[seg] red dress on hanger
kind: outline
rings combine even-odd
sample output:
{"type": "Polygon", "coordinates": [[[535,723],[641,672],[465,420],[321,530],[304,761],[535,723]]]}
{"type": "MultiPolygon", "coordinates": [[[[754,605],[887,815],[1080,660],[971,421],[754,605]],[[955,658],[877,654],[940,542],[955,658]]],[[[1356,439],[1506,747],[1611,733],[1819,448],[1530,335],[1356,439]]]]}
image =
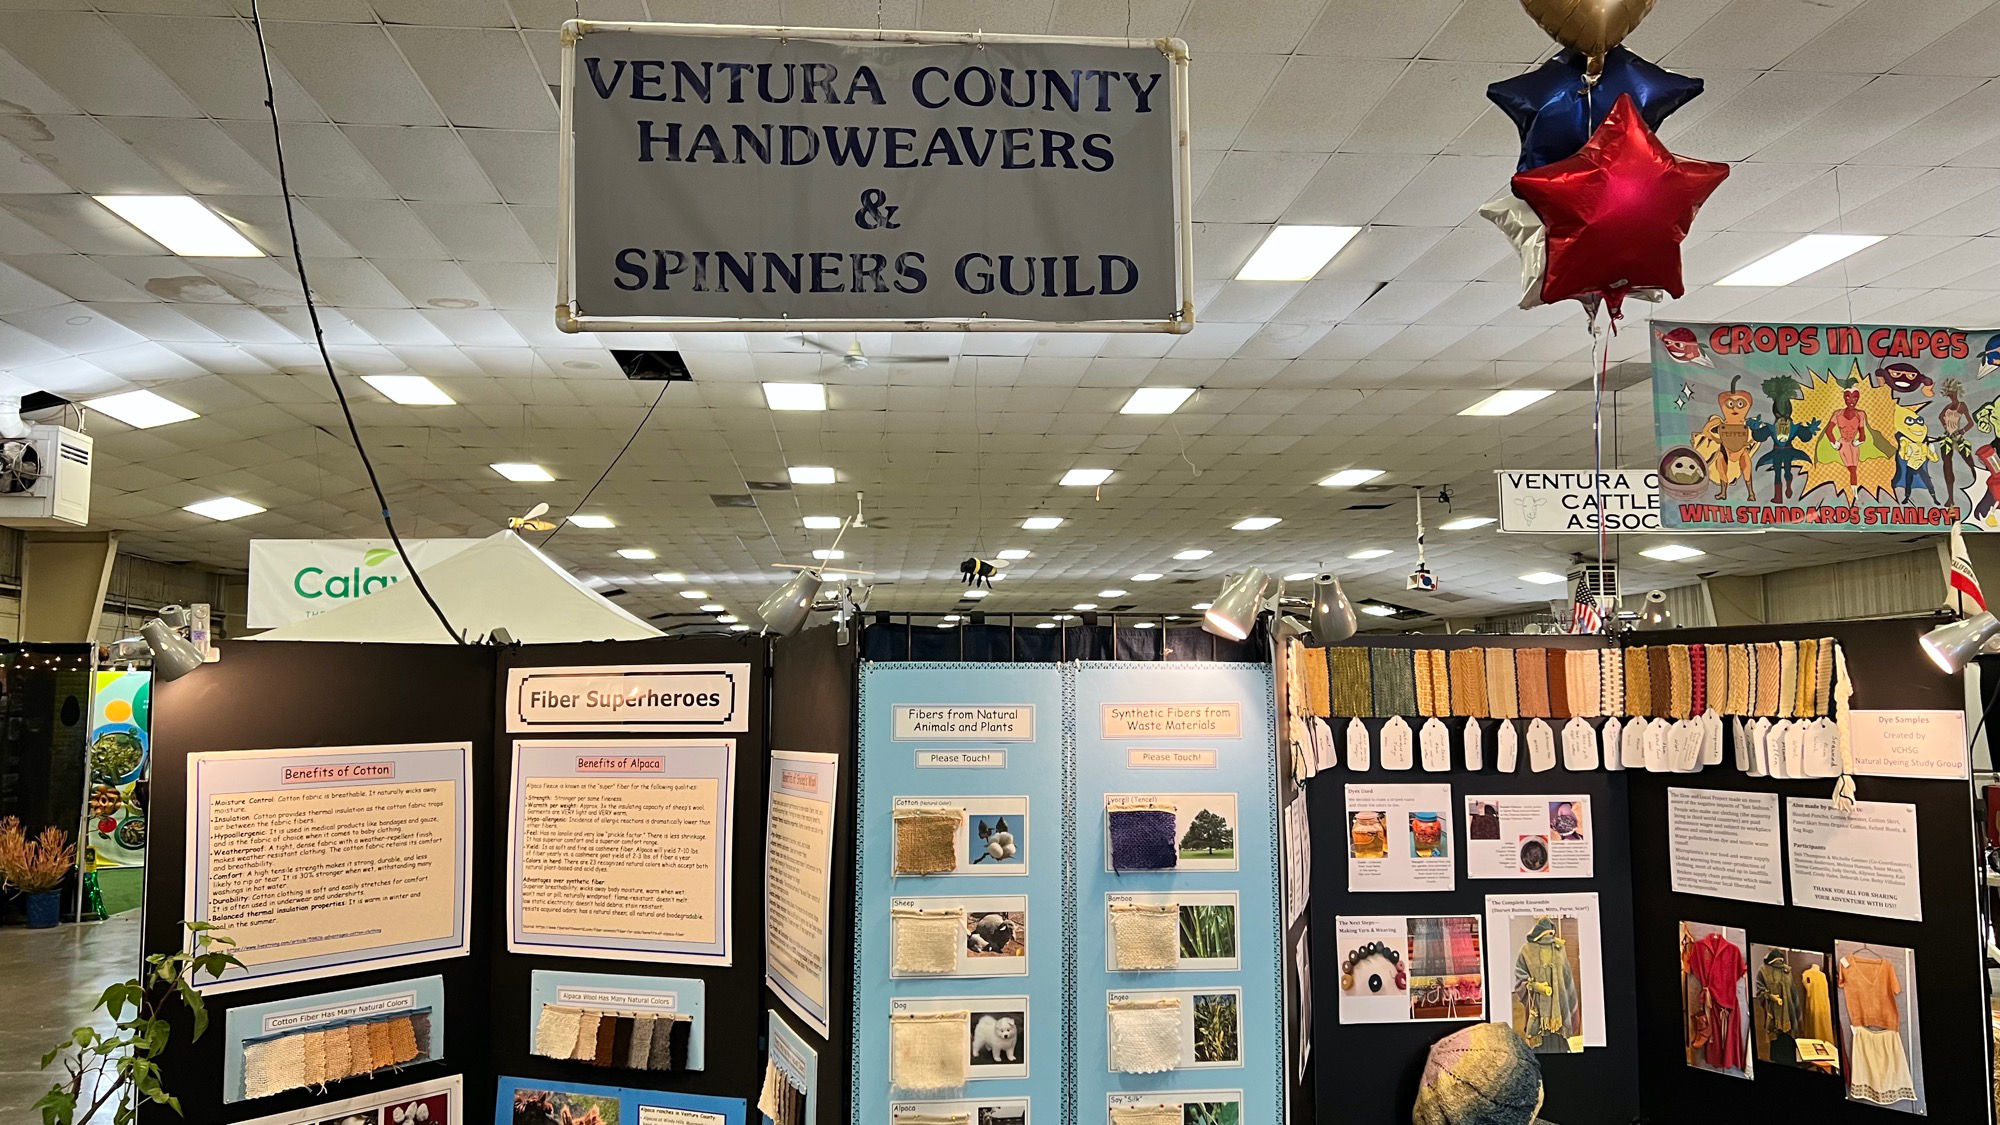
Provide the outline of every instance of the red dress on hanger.
{"type": "Polygon", "coordinates": [[[1740,1071],[1744,1065],[1744,1046],[1739,1024],[1738,983],[1747,971],[1742,950],[1720,934],[1711,934],[1693,943],[1688,952],[1689,972],[1701,982],[1709,1014],[1710,1033],[1705,1048],[1705,1060],[1713,1067],[1740,1071]]]}

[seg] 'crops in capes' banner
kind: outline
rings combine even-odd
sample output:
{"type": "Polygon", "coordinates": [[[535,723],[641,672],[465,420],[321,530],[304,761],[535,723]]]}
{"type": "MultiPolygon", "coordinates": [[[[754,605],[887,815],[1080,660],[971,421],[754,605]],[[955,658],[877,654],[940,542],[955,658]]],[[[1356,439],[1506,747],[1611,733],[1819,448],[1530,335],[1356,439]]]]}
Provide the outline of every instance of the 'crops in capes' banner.
{"type": "Polygon", "coordinates": [[[1652,322],[1653,389],[1663,527],[1699,530],[1779,529],[1908,533],[1952,528],[2000,532],[2000,334],[1990,331],[1887,325],[1652,322]]]}

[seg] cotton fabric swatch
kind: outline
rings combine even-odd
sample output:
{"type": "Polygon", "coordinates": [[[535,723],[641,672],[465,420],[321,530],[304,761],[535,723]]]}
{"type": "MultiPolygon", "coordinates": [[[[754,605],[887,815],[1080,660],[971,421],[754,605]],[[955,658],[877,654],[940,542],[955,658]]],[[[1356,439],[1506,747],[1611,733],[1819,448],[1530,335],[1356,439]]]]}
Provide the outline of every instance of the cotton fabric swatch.
{"type": "Polygon", "coordinates": [[[1325,669],[1329,678],[1328,709],[1317,714],[1348,717],[1359,717],[1371,714],[1374,705],[1373,658],[1370,649],[1351,646],[1335,646],[1325,650],[1326,660],[1325,669]]]}
{"type": "Polygon", "coordinates": [[[965,1085],[970,1054],[969,1011],[953,1011],[892,1014],[890,1018],[891,1082],[897,1088],[914,1091],[935,1091],[956,1089],[965,1085]]]}
{"type": "Polygon", "coordinates": [[[1673,703],[1671,654],[1668,646],[1652,646],[1646,650],[1648,662],[1649,710],[1649,717],[1671,717],[1673,703]]]}
{"type": "Polygon", "coordinates": [[[1752,714],[1752,701],[1754,690],[1751,649],[1745,645],[1729,645],[1728,650],[1728,691],[1726,706],[1728,713],[1739,716],[1746,716],[1752,714]]]}
{"type": "Polygon", "coordinates": [[[1602,713],[1601,686],[1599,679],[1599,652],[1595,650],[1573,650],[1565,652],[1565,675],[1569,705],[1574,714],[1581,717],[1596,717],[1602,713]]]}
{"type": "Polygon", "coordinates": [[[1729,714],[1728,703],[1730,680],[1730,645],[1705,645],[1704,649],[1707,684],[1707,708],[1723,715],[1729,714]]]}
{"type": "Polygon", "coordinates": [[[426,1010],[413,1013],[409,1018],[415,1043],[420,1056],[428,1056],[432,1054],[432,1022],[430,1013],[426,1010]]]}
{"type": "Polygon", "coordinates": [[[1448,671],[1451,714],[1460,717],[1484,716],[1488,708],[1484,653],[1479,648],[1462,648],[1448,651],[1448,671]]]}
{"type": "Polygon", "coordinates": [[[1597,651],[1600,689],[1600,713],[1605,716],[1621,716],[1625,714],[1625,665],[1621,653],[1611,649],[1602,649],[1597,651]]]}
{"type": "Polygon", "coordinates": [[[1691,715],[1700,716],[1708,710],[1706,662],[1707,645],[1692,645],[1688,647],[1689,651],[1691,675],[1691,715]]]}
{"type": "Polygon", "coordinates": [[[957,868],[958,840],[964,821],[963,811],[955,809],[899,809],[894,812],[896,832],[896,875],[924,875],[951,872],[957,868]]]}
{"type": "Polygon", "coordinates": [[[345,1028],[335,1027],[326,1029],[322,1036],[327,1082],[336,1081],[357,1073],[354,1066],[350,1038],[345,1028]]]}
{"type": "Polygon", "coordinates": [[[1488,709],[1492,718],[1520,718],[1515,652],[1507,648],[1489,648],[1484,650],[1487,674],[1486,679],[1488,709]]]}
{"type": "Polygon", "coordinates": [[[1754,712],[1760,716],[1773,717],[1777,716],[1777,705],[1783,682],[1781,649],[1777,643],[1758,643],[1754,648],[1755,674],[1755,700],[1753,704],[1754,712]]]}
{"type": "Polygon", "coordinates": [[[1671,645],[1666,647],[1668,668],[1669,700],[1667,716],[1678,719],[1686,719],[1692,716],[1692,662],[1689,647],[1685,645],[1671,645]]]}
{"type": "Polygon", "coordinates": [[[1303,646],[1295,650],[1296,661],[1301,671],[1305,690],[1304,709],[1307,714],[1325,716],[1333,713],[1329,680],[1329,664],[1333,649],[1309,648],[1303,646]]]}
{"type": "Polygon", "coordinates": [[[1797,688],[1799,680],[1799,649],[1796,641],[1779,642],[1779,666],[1780,670],[1775,713],[1780,717],[1794,717],[1796,710],[1797,688]]]}
{"type": "Polygon", "coordinates": [[[1547,657],[1546,650],[1538,648],[1520,649],[1515,655],[1520,716],[1545,718],[1550,714],[1547,657]]]}
{"type": "Polygon", "coordinates": [[[957,950],[964,939],[964,911],[952,909],[894,908],[891,912],[892,931],[892,971],[899,974],[943,974],[953,972],[957,966],[957,950]]]}
{"type": "Polygon", "coordinates": [[[1546,655],[1546,677],[1549,713],[1552,718],[1565,719],[1573,717],[1574,711],[1569,701],[1567,671],[1567,651],[1560,649],[1548,649],[1546,655]]]}
{"type": "Polygon", "coordinates": [[[1448,689],[1444,681],[1448,680],[1448,666],[1433,662],[1432,657],[1441,657],[1442,653],[1435,650],[1421,649],[1415,652],[1417,713],[1423,716],[1435,716],[1448,713],[1449,704],[1448,689]]]}
{"type": "Polygon", "coordinates": [[[321,1086],[328,1080],[326,1070],[326,1047],[327,1031],[318,1030],[305,1033],[300,1036],[303,1042],[304,1060],[302,1079],[305,1086],[321,1086]]]}
{"type": "Polygon", "coordinates": [[[305,1086],[306,1051],[304,1035],[295,1034],[247,1046],[244,1074],[246,1097],[253,1098],[305,1086]],[[251,1050],[254,1046],[263,1048],[253,1055],[251,1050]]]}
{"type": "Polygon", "coordinates": [[[376,1069],[393,1064],[396,1060],[396,1040],[389,1021],[379,1021],[368,1025],[370,1042],[370,1070],[376,1069]]]}
{"type": "Polygon", "coordinates": [[[1149,1074],[1173,1070],[1181,1064],[1181,1000],[1178,996],[1152,1000],[1119,1002],[1109,1005],[1111,1070],[1122,1073],[1149,1074]]]}
{"type": "Polygon", "coordinates": [[[1159,971],[1176,969],[1179,963],[1179,909],[1176,904],[1114,903],[1109,908],[1109,924],[1114,966],[1121,971],[1159,971]]]}
{"type": "Polygon", "coordinates": [[[1413,714],[1417,709],[1415,686],[1414,658],[1412,650],[1396,648],[1374,648],[1368,650],[1372,685],[1372,717],[1413,714]]]}
{"type": "Polygon", "coordinates": [[[391,1065],[399,1065],[413,1061],[419,1057],[419,1050],[411,1018],[407,1015],[386,1021],[389,1034],[392,1054],[391,1065]]]}
{"type": "Polygon", "coordinates": [[[1652,715],[1651,706],[1650,661],[1647,649],[1642,647],[1624,649],[1623,658],[1624,682],[1624,711],[1628,716],[1648,716],[1652,715]]]}
{"type": "Polygon", "coordinates": [[[781,1113],[781,1091],[789,1084],[783,1080],[775,1063],[768,1061],[764,1079],[756,1105],[756,1110],[766,1118],[777,1121],[781,1113]]]}
{"type": "Polygon", "coordinates": [[[1817,644],[1813,711],[1817,715],[1827,715],[1833,710],[1833,699],[1832,690],[1838,643],[1831,638],[1821,638],[1817,644]]]}
{"type": "Polygon", "coordinates": [[[1177,867],[1175,810],[1158,806],[1123,806],[1109,808],[1108,813],[1113,870],[1165,870],[1177,867]]]}

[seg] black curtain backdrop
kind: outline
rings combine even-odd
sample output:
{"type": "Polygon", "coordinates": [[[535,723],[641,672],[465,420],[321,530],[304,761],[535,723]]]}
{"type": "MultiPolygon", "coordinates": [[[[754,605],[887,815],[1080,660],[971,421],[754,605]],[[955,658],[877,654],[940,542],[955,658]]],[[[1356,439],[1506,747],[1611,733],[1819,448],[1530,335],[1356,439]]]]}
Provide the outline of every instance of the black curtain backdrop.
{"type": "Polygon", "coordinates": [[[154,684],[152,793],[143,928],[146,953],[165,953],[181,947],[186,906],[186,762],[188,753],[296,747],[469,741],[472,745],[473,831],[471,886],[475,904],[470,956],[208,997],[210,1029],[192,1044],[185,1017],[176,1017],[174,1045],[160,1060],[167,1087],[181,1100],[183,1113],[147,1103],[140,1111],[141,1125],[237,1122],[461,1072],[466,1073],[467,1125],[491,1122],[493,1084],[483,1062],[492,1048],[490,959],[505,935],[481,924],[480,905],[493,901],[498,863],[482,862],[481,851],[498,841],[488,812],[494,805],[494,650],[480,647],[235,641],[224,643],[222,659],[174,682],[154,684]],[[324,1096],[303,1089],[225,1107],[222,1086],[225,1013],[232,1007],[434,975],[442,975],[448,1017],[445,1059],[336,1083],[324,1096]]]}
{"type": "MultiPolygon", "coordinates": [[[[1786,781],[1746,777],[1729,766],[1681,776],[1627,771],[1631,794],[1639,1005],[1648,1015],[1641,1023],[1641,1089],[1650,1120],[1675,1125],[1724,1121],[1811,1121],[1828,1125],[1883,1123],[1910,1119],[1869,1104],[1845,1101],[1842,1081],[1784,1066],[1758,1066],[1753,1082],[1686,1067],[1682,1057],[1677,926],[1684,920],[1745,928],[1748,941],[1832,953],[1837,939],[1914,949],[1924,1084],[1931,1121],[1973,1124],[1992,1120],[1991,1046],[1982,936],[1978,916],[1981,879],[1970,788],[1965,781],[1857,777],[1859,800],[1916,804],[1922,892],[1922,922],[1677,894],[1670,891],[1666,789],[1692,787],[1820,798],[1831,795],[1831,780],[1786,781]]],[[[1961,709],[1962,679],[1941,674],[1918,650],[1917,640],[1936,620],[1904,619],[1874,622],[1673,631],[1670,635],[1640,634],[1640,643],[1736,643],[1829,636],[1840,639],[1852,677],[1856,709],[1961,709]]]]}
{"type": "Polygon", "coordinates": [[[1076,661],[1210,661],[1268,663],[1270,650],[1261,627],[1242,643],[1216,637],[1193,624],[1139,630],[1131,624],[1107,625],[1070,624],[1050,629],[1036,629],[1034,618],[1024,616],[1016,623],[961,623],[951,629],[902,617],[866,624],[861,634],[861,652],[865,659],[887,661],[1055,662],[1076,661]]]}
{"type": "MultiPolygon", "coordinates": [[[[1359,774],[1346,767],[1345,717],[1333,723],[1343,764],[1306,782],[1314,843],[1311,918],[1315,1100],[1341,1120],[1387,1124],[1409,1121],[1430,1044],[1467,1025],[1463,1023],[1340,1024],[1341,966],[1347,951],[1338,947],[1335,920],[1341,916],[1478,914],[1483,938],[1486,895],[1598,893],[1605,980],[1608,1046],[1572,1055],[1541,1055],[1547,1098],[1544,1116],[1561,1125],[1608,1125],[1638,1120],[1639,1017],[1629,999],[1635,991],[1632,930],[1633,886],[1624,876],[1631,866],[1624,775],[1612,772],[1528,771],[1524,745],[1518,772],[1501,774],[1493,765],[1493,720],[1449,719],[1455,768],[1449,772],[1389,771],[1380,768],[1379,733],[1383,720],[1365,719],[1377,747],[1371,770],[1359,774]],[[1452,784],[1455,891],[1416,893],[1349,892],[1344,785],[1349,782],[1381,784],[1452,784]],[[1463,799],[1470,794],[1581,792],[1593,805],[1596,878],[1589,880],[1468,880],[1464,850],[1463,799]],[[1465,724],[1474,720],[1486,727],[1487,767],[1476,774],[1463,769],[1462,738],[1465,724]]],[[[1595,638],[1423,635],[1367,638],[1354,643],[1367,647],[1422,648],[1602,648],[1595,638]]],[[[1488,981],[1488,1003],[1506,1002],[1507,990],[1488,981]]],[[[1738,1121],[1725,1115],[1707,1122],[1738,1121]]]]}

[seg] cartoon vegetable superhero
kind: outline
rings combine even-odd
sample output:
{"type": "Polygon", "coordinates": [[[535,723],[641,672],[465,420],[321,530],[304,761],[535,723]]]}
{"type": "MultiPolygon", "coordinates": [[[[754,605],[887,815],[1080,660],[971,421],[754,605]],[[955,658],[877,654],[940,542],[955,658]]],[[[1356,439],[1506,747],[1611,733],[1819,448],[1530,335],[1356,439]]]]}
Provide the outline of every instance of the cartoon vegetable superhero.
{"type": "Polygon", "coordinates": [[[1971,412],[1962,398],[1964,386],[1960,380],[1947,378],[1940,383],[1947,400],[1939,415],[1939,424],[1943,432],[1929,439],[1936,450],[1943,469],[1947,496],[1956,498],[1955,461],[1962,459],[1969,470],[1974,468],[1972,444],[1965,436],[1973,427],[1971,412]]]}
{"type": "Polygon", "coordinates": [[[1914,491],[1920,487],[1930,495],[1932,504],[1938,503],[1938,495],[1929,477],[1928,462],[1938,459],[1938,454],[1930,447],[1926,422],[1918,406],[1905,406],[1900,410],[1895,435],[1897,444],[1896,467],[1892,488],[1900,502],[1908,503],[1913,499],[1914,491]]]}
{"type": "Polygon", "coordinates": [[[1693,435],[1698,448],[1703,448],[1710,480],[1718,485],[1716,499],[1727,498],[1730,483],[1738,479],[1744,480],[1747,499],[1756,500],[1751,474],[1753,443],[1747,415],[1754,400],[1749,392],[1738,388],[1739,376],[1732,377],[1730,388],[1716,397],[1722,414],[1710,417],[1700,432],[1693,435]]]}

